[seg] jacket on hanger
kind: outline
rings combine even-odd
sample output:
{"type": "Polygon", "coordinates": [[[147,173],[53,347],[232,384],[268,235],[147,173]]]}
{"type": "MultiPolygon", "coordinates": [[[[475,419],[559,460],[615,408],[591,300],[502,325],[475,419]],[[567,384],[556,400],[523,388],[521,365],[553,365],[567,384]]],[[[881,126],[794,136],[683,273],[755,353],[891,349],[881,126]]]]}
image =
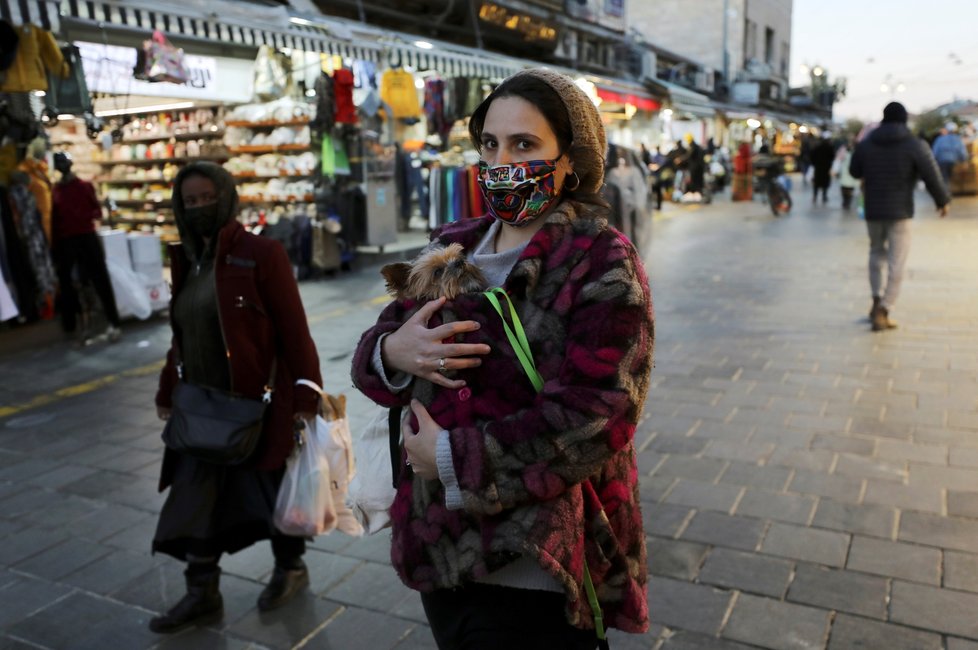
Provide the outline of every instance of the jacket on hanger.
{"type": "Polygon", "coordinates": [[[48,89],[47,72],[58,73],[64,78],[68,72],[64,65],[64,58],[54,38],[51,33],[39,27],[29,24],[16,27],[19,39],[15,58],[12,65],[7,69],[5,79],[0,87],[0,91],[12,93],[48,89]]]}

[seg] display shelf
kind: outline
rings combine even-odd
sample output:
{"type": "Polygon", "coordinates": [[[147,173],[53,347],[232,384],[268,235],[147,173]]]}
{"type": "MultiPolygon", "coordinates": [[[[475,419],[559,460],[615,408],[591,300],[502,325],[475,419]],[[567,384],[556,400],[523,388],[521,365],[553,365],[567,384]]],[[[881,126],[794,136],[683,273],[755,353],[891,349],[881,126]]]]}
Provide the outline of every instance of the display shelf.
{"type": "Polygon", "coordinates": [[[255,122],[236,120],[225,120],[225,127],[240,127],[256,129],[261,128],[275,128],[283,126],[304,126],[310,123],[310,118],[298,118],[288,121],[267,121],[255,122]]]}
{"type": "Polygon", "coordinates": [[[219,156],[203,156],[191,157],[169,158],[141,159],[121,160],[114,160],[92,161],[98,164],[104,166],[123,165],[127,164],[134,165],[147,165],[173,163],[186,163],[196,161],[209,161],[213,162],[226,160],[230,157],[227,155],[219,156]]]}
{"type": "Polygon", "coordinates": [[[234,179],[239,182],[256,181],[279,179],[309,179],[315,176],[312,174],[290,174],[268,175],[254,175],[242,174],[233,174],[234,179]]]}
{"type": "Polygon", "coordinates": [[[168,185],[172,184],[172,180],[162,179],[136,179],[124,178],[98,177],[91,182],[115,185],[131,185],[154,184],[159,184],[168,185]]]}
{"type": "Polygon", "coordinates": [[[124,225],[128,224],[135,225],[151,225],[156,226],[169,225],[173,225],[173,221],[162,216],[154,217],[131,217],[111,216],[106,220],[115,225],[124,225]]]}
{"type": "Polygon", "coordinates": [[[240,204],[279,204],[299,202],[300,203],[308,203],[314,200],[314,194],[305,194],[300,197],[296,196],[282,199],[282,198],[275,199],[269,198],[268,199],[254,196],[245,196],[240,198],[240,204]]]}
{"type": "Polygon", "coordinates": [[[231,154],[242,154],[247,153],[256,154],[288,152],[306,151],[310,149],[310,144],[284,144],[280,145],[244,145],[228,147],[231,154]]]}
{"type": "Polygon", "coordinates": [[[160,208],[169,208],[172,200],[166,199],[158,201],[150,199],[108,199],[115,203],[119,207],[141,207],[147,205],[151,205],[160,208]]]}
{"type": "Polygon", "coordinates": [[[129,144],[151,142],[168,140],[172,139],[179,140],[190,140],[211,137],[223,137],[226,132],[222,129],[212,131],[204,131],[181,133],[172,133],[142,136],[132,138],[128,138],[115,142],[115,144],[129,144]]]}

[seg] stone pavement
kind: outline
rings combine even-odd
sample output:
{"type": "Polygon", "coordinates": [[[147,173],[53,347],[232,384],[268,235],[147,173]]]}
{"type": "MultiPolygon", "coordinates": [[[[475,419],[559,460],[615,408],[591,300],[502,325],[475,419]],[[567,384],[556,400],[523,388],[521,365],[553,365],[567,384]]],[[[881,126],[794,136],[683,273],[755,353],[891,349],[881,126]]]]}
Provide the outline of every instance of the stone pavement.
{"type": "MultiPolygon", "coordinates": [[[[649,541],[652,628],[646,636],[612,635],[613,649],[847,648],[978,650],[978,259],[978,200],[958,199],[948,220],[938,220],[921,196],[904,295],[893,313],[901,329],[873,334],[868,329],[865,225],[833,204],[811,208],[798,191],[794,214],[774,220],[762,205],[719,203],[699,209],[670,207],[643,247],[657,305],[656,367],[645,416],[637,434],[644,514],[649,541]]],[[[146,631],[147,619],[178,599],[184,590],[178,562],[147,552],[162,498],[155,490],[161,446],[152,404],[156,367],[169,337],[165,321],[128,325],[123,341],[115,346],[73,350],[62,345],[13,352],[0,361],[0,648],[348,648],[413,650],[434,647],[417,595],[402,586],[389,567],[386,535],[354,540],[339,533],[317,539],[306,556],[313,577],[310,592],[277,613],[259,614],[254,603],[272,565],[270,549],[264,543],[223,560],[226,616],[220,624],[167,638],[146,631]]],[[[348,368],[352,346],[382,305],[382,284],[372,270],[301,286],[329,391],[349,394],[352,425],[362,424],[367,405],[350,387],[348,368]]]]}

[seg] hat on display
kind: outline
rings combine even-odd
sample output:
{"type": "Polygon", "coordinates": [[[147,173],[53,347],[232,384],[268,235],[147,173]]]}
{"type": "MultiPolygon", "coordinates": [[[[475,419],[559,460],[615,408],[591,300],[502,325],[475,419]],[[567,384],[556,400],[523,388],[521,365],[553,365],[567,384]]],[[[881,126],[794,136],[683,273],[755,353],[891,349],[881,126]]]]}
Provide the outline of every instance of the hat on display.
{"type": "Polygon", "coordinates": [[[520,71],[510,76],[507,81],[521,77],[532,77],[545,83],[553,89],[562,101],[566,109],[570,120],[573,136],[571,155],[575,171],[580,180],[579,191],[585,194],[597,193],[604,181],[605,155],[607,148],[606,134],[597,107],[584,91],[568,76],[543,68],[533,68],[520,71]]]}
{"type": "Polygon", "coordinates": [[[887,104],[883,111],[883,118],[882,122],[887,123],[907,123],[908,115],[906,108],[900,102],[892,102],[887,104]]]}

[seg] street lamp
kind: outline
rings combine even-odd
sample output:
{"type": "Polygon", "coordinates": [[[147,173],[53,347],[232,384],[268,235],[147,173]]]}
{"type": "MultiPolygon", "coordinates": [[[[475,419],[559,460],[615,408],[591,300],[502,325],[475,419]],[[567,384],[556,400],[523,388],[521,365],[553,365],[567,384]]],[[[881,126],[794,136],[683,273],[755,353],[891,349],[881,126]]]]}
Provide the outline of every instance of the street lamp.
{"type": "Polygon", "coordinates": [[[892,100],[896,93],[904,92],[906,88],[905,84],[901,81],[895,80],[891,74],[887,74],[880,86],[880,91],[883,93],[889,93],[892,100]]]}

